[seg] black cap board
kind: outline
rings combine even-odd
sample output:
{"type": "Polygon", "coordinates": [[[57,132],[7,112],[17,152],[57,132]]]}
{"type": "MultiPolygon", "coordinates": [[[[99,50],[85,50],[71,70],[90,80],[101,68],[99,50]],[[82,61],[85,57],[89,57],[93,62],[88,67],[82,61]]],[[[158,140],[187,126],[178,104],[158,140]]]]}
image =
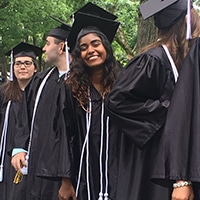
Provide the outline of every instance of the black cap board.
{"type": "Polygon", "coordinates": [[[30,58],[36,59],[37,56],[41,56],[43,52],[42,53],[42,48],[38,47],[37,46],[22,42],[18,44],[10,50],[4,55],[9,56],[10,56],[12,52],[13,56],[13,58],[25,56],[32,57],[30,58]]]}
{"type": "Polygon", "coordinates": [[[49,16],[53,19],[60,23],[61,25],[55,28],[51,29],[49,33],[48,32],[48,36],[54,37],[61,40],[65,41],[68,36],[71,29],[71,26],[67,24],[61,20],[53,16],[49,16]]]}
{"type": "Polygon", "coordinates": [[[162,10],[166,8],[174,3],[178,1],[179,0],[148,0],[148,1],[141,4],[140,7],[140,11],[142,15],[143,19],[146,19],[152,16],[162,10]]]}
{"type": "Polygon", "coordinates": [[[144,19],[147,19],[149,17],[154,16],[154,20],[155,24],[157,27],[162,29],[164,28],[168,28],[175,24],[182,18],[187,14],[188,2],[188,0],[148,0],[148,1],[140,5],[140,10],[142,15],[144,19]]]}
{"type": "Polygon", "coordinates": [[[77,16],[75,19],[74,23],[73,23],[71,31],[68,38],[68,46],[70,47],[70,51],[72,51],[76,43],[77,39],[77,37],[80,31],[85,28],[90,27],[91,33],[96,31],[96,28],[98,28],[100,32],[101,32],[107,37],[110,42],[112,42],[120,23],[119,22],[103,18],[100,17],[79,12],[78,14],[77,12],[77,16]],[[96,27],[93,29],[91,29],[91,27],[96,27]]]}
{"type": "Polygon", "coordinates": [[[90,2],[89,2],[86,4],[73,14],[75,19],[76,17],[78,12],[89,14],[97,16],[108,19],[113,20],[117,19],[117,16],[116,16],[100,7],[95,4],[94,4],[90,2]]]}

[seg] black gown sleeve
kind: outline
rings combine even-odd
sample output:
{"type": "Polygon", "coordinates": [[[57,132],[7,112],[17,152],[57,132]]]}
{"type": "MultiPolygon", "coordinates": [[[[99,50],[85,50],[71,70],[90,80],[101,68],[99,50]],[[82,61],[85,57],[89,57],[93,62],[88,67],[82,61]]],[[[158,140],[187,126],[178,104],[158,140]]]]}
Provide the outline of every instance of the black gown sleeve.
{"type": "MultiPolygon", "coordinates": [[[[171,93],[174,83],[171,71],[168,60],[164,62],[157,56],[153,56],[147,53],[145,53],[133,59],[122,72],[119,77],[114,86],[110,94],[106,103],[109,112],[111,116],[116,120],[116,124],[120,127],[125,134],[130,137],[139,148],[143,148],[145,145],[151,138],[163,125],[165,121],[166,114],[170,101],[171,93]]],[[[159,54],[160,51],[156,52],[159,54]]]]}
{"type": "Polygon", "coordinates": [[[163,136],[162,134],[160,145],[160,150],[156,158],[156,164],[154,168],[154,173],[153,177],[158,179],[183,180],[189,180],[197,182],[200,182],[200,75],[200,40],[198,39],[194,44],[191,49],[181,68],[179,78],[175,88],[174,92],[168,112],[165,126],[163,136]]]}

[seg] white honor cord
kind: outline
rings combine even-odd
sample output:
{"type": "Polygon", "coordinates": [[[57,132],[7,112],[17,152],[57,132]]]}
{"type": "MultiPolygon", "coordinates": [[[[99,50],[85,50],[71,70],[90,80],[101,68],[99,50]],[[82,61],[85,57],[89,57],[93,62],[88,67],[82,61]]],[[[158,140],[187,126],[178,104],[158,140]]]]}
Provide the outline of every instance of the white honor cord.
{"type": "Polygon", "coordinates": [[[9,114],[11,104],[11,100],[9,100],[7,104],[5,115],[3,128],[2,133],[1,141],[0,146],[0,155],[1,159],[0,170],[0,182],[4,181],[3,180],[3,173],[4,163],[5,155],[6,147],[7,131],[8,124],[9,114]]]}
{"type": "MultiPolygon", "coordinates": [[[[86,112],[86,125],[87,130],[84,142],[82,148],[80,160],[79,169],[78,179],[77,183],[76,192],[76,197],[78,197],[78,192],[80,184],[81,176],[82,169],[83,159],[85,148],[85,147],[88,142],[89,138],[89,134],[91,123],[91,116],[92,108],[91,99],[89,99],[89,112],[86,112]]],[[[90,199],[90,192],[89,194],[90,188],[89,181],[87,181],[88,195],[88,200],[90,199]]],[[[87,172],[87,180],[89,180],[89,175],[88,171],[89,167],[89,162],[87,162],[88,164],[87,169],[88,167],[87,172]]]]}
{"type": "Polygon", "coordinates": [[[40,97],[41,94],[47,80],[55,68],[54,66],[45,77],[40,85],[39,89],[38,89],[35,101],[33,113],[32,118],[31,125],[30,136],[29,141],[28,150],[26,158],[27,163],[28,162],[30,151],[32,139],[33,133],[33,129],[35,117],[36,112],[38,104],[40,97]]]}
{"type": "Polygon", "coordinates": [[[171,56],[167,47],[165,46],[167,45],[162,45],[167,55],[171,65],[174,76],[175,82],[177,82],[179,74],[178,73],[177,69],[173,60],[171,56]]]}
{"type": "Polygon", "coordinates": [[[86,172],[87,188],[88,196],[88,200],[90,200],[90,184],[89,173],[90,175],[89,170],[89,135],[91,120],[91,113],[89,117],[88,115],[90,114],[87,114],[87,127],[88,131],[87,131],[88,133],[86,145],[86,172]]]}
{"type": "Polygon", "coordinates": [[[11,51],[10,59],[11,57],[10,66],[10,81],[13,81],[13,48],[11,51]]]}
{"type": "Polygon", "coordinates": [[[100,180],[100,186],[99,199],[97,200],[103,200],[103,173],[102,162],[103,146],[104,130],[104,100],[102,100],[101,117],[101,131],[100,150],[99,160],[100,180]]]}
{"type": "Polygon", "coordinates": [[[104,196],[104,200],[108,200],[108,168],[109,152],[109,118],[107,115],[106,124],[106,153],[105,168],[105,175],[106,183],[104,196]]]}

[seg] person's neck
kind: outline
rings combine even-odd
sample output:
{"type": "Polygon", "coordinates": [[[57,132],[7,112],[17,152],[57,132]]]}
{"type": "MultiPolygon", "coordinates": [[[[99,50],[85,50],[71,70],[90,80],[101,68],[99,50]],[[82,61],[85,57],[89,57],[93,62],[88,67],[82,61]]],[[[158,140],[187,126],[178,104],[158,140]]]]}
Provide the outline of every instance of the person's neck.
{"type": "Polygon", "coordinates": [[[66,57],[61,57],[55,65],[57,67],[58,71],[67,71],[66,61],[66,57]]]}
{"type": "Polygon", "coordinates": [[[102,95],[104,91],[103,90],[101,83],[102,77],[102,68],[93,68],[95,69],[91,69],[90,74],[91,72],[90,76],[91,74],[91,82],[93,85],[101,95],[102,95]]]}
{"type": "Polygon", "coordinates": [[[27,79],[25,80],[18,80],[18,83],[21,90],[24,91],[25,88],[28,84],[30,80],[31,79],[27,79]]]}

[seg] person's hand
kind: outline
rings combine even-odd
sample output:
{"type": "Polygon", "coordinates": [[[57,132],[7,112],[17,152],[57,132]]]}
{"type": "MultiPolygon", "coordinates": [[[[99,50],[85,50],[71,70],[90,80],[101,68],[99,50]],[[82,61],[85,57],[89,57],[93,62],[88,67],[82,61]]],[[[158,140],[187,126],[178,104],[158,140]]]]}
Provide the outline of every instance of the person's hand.
{"type": "Polygon", "coordinates": [[[20,170],[23,166],[26,166],[26,154],[28,153],[24,152],[21,152],[16,154],[12,157],[11,162],[12,165],[16,171],[20,170]]]}
{"type": "Polygon", "coordinates": [[[172,196],[172,200],[192,200],[194,199],[194,195],[193,190],[191,185],[182,187],[175,188],[173,189],[172,196]]]}
{"type": "Polygon", "coordinates": [[[62,181],[61,187],[60,187],[58,195],[59,199],[60,200],[77,200],[74,188],[72,184],[70,179],[68,178],[63,178],[62,181]]]}

